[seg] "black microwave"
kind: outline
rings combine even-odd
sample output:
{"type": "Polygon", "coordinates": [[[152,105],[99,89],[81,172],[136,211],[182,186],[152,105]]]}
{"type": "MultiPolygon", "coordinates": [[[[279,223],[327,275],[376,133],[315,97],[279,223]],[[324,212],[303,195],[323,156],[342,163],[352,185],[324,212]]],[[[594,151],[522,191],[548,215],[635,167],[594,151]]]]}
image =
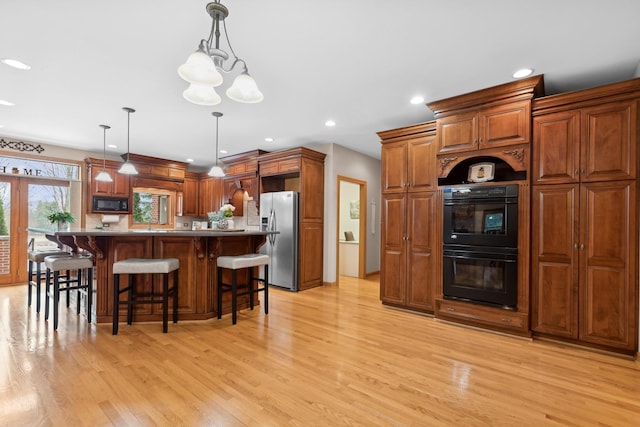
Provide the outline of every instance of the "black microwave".
{"type": "Polygon", "coordinates": [[[92,211],[97,212],[129,212],[129,198],[121,198],[98,196],[93,196],[92,203],[92,211]]]}

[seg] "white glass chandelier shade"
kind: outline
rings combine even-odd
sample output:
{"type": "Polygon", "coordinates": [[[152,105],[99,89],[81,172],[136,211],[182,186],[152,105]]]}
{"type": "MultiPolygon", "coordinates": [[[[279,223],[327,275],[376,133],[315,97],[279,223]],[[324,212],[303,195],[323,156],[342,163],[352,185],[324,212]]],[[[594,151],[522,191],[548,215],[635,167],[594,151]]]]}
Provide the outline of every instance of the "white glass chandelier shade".
{"type": "Polygon", "coordinates": [[[216,92],[214,87],[203,84],[197,83],[191,83],[189,87],[183,92],[183,97],[187,100],[195,104],[200,105],[206,105],[211,106],[219,104],[221,101],[220,95],[216,92]]]}
{"type": "Polygon", "coordinates": [[[209,176],[216,177],[223,177],[226,175],[225,174],[221,167],[217,165],[214,165],[210,170],[208,173],[209,176]]]}
{"type": "Polygon", "coordinates": [[[130,117],[131,113],[135,112],[135,110],[131,108],[127,107],[123,107],[123,110],[127,112],[127,160],[123,163],[118,172],[122,174],[130,175],[134,175],[139,174],[135,167],[130,161],[129,157],[130,151],[130,117]]]}
{"type": "Polygon", "coordinates": [[[215,141],[216,139],[215,148],[215,163],[208,173],[209,176],[216,177],[224,177],[225,175],[224,171],[218,164],[219,140],[219,128],[218,123],[219,119],[223,114],[219,112],[213,112],[212,114],[216,119],[216,130],[215,141]]]}
{"type": "Polygon", "coordinates": [[[237,57],[230,43],[226,28],[225,20],[229,13],[227,7],[221,4],[219,0],[215,0],[207,4],[206,9],[212,20],[211,30],[208,39],[201,40],[198,49],[188,57],[187,61],[178,68],[178,75],[191,85],[183,92],[183,97],[190,102],[200,105],[215,105],[222,101],[220,97],[213,88],[223,84],[223,79],[221,72],[230,73],[239,65],[242,72],[234,80],[233,84],[226,92],[227,96],[234,101],[244,103],[257,103],[262,101],[264,97],[259,90],[255,81],[248,73],[246,62],[242,59],[237,57]],[[220,47],[221,34],[226,42],[231,56],[220,47]]]}
{"type": "Polygon", "coordinates": [[[190,55],[185,63],[178,68],[178,73],[181,78],[190,83],[196,83],[216,87],[222,84],[223,78],[216,68],[213,59],[202,50],[200,49],[190,55]]]}
{"type": "Polygon", "coordinates": [[[113,180],[109,173],[106,170],[106,130],[111,128],[107,125],[99,125],[103,130],[103,166],[102,171],[99,172],[94,179],[101,182],[112,182],[113,180]]]}
{"type": "Polygon", "coordinates": [[[264,97],[262,93],[259,90],[255,81],[247,72],[243,72],[235,78],[232,86],[226,91],[226,95],[231,99],[238,102],[247,103],[258,103],[262,101],[264,97]]]}
{"type": "Polygon", "coordinates": [[[113,180],[111,176],[106,170],[102,170],[96,175],[95,179],[96,181],[107,182],[113,182],[113,180]]]}
{"type": "Polygon", "coordinates": [[[138,172],[133,164],[128,160],[124,163],[123,163],[118,172],[122,174],[130,175],[134,175],[138,174],[138,172]]]}

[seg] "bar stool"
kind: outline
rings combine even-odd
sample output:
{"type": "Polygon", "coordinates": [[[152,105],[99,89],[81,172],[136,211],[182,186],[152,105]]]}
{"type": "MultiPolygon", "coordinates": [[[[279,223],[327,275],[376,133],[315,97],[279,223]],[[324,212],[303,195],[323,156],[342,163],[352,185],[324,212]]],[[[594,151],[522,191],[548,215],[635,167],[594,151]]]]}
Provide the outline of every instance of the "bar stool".
{"type": "Polygon", "coordinates": [[[45,320],[48,320],[49,312],[50,298],[53,298],[53,310],[54,324],[53,329],[57,331],[60,291],[67,291],[67,297],[70,291],[76,290],[77,315],[80,314],[81,295],[86,294],[87,321],[91,324],[91,316],[93,293],[93,261],[91,257],[87,256],[49,256],[44,258],[44,262],[46,266],[46,290],[45,313],[45,320]],[[76,274],[75,279],[69,272],[75,270],[76,274]],[[67,271],[66,276],[61,274],[62,271],[67,271]],[[83,281],[83,272],[86,271],[86,276],[83,281]],[[51,281],[51,274],[53,271],[53,284],[51,281]],[[49,289],[52,284],[53,292],[49,289]]]}
{"type": "Polygon", "coordinates": [[[232,295],[232,324],[236,325],[237,317],[237,296],[249,295],[250,309],[253,310],[254,306],[254,294],[260,292],[264,292],[264,308],[265,314],[268,314],[268,266],[270,259],[268,255],[254,253],[235,256],[221,256],[217,258],[217,317],[221,320],[222,310],[222,294],[226,291],[231,291],[232,295]],[[237,273],[237,269],[249,269],[249,276],[246,284],[239,285],[245,290],[238,292],[237,273]],[[223,269],[231,269],[231,283],[223,283],[222,274],[223,269]],[[257,277],[253,276],[253,267],[258,267],[264,265],[264,278],[257,277]],[[256,282],[256,288],[252,287],[254,282],[256,282]]]}
{"type": "Polygon", "coordinates": [[[39,313],[41,306],[41,287],[42,279],[44,278],[46,270],[42,272],[42,265],[46,256],[70,256],[70,253],[65,251],[60,250],[38,251],[34,250],[28,252],[28,306],[31,306],[32,302],[32,287],[36,287],[36,312],[39,313]]]}
{"type": "Polygon", "coordinates": [[[148,259],[131,258],[113,263],[114,285],[113,324],[112,331],[113,335],[118,334],[119,312],[120,305],[127,304],[127,324],[131,326],[133,318],[133,306],[139,304],[162,304],[163,316],[163,334],[168,332],[168,298],[173,297],[173,323],[177,323],[178,319],[178,276],[179,262],[178,258],[148,259]],[[135,277],[140,274],[163,274],[163,283],[162,292],[154,292],[152,283],[151,292],[137,292],[135,277]],[[128,274],[128,286],[122,289],[120,287],[120,274],[128,274]],[[169,289],[169,274],[173,270],[173,286],[169,289]],[[127,291],[127,300],[120,300],[120,294],[127,291]]]}

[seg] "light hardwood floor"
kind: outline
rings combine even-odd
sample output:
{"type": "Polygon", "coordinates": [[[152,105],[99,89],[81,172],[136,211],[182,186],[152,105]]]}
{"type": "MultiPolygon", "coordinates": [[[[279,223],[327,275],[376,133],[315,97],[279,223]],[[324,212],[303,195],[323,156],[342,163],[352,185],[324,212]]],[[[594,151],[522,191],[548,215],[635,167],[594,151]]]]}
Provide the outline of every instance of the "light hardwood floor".
{"type": "Polygon", "coordinates": [[[0,287],[0,425],[5,426],[181,426],[418,426],[495,426],[587,425],[640,426],[640,365],[632,359],[544,342],[504,336],[452,325],[427,317],[383,307],[378,299],[378,281],[341,278],[340,286],[323,287],[298,293],[272,290],[269,316],[258,310],[241,312],[235,327],[227,315],[220,321],[170,323],[168,334],[161,334],[161,324],[121,324],[119,336],[112,336],[110,325],[87,325],[86,318],[62,306],[58,333],[26,304],[26,286],[0,287]]]}

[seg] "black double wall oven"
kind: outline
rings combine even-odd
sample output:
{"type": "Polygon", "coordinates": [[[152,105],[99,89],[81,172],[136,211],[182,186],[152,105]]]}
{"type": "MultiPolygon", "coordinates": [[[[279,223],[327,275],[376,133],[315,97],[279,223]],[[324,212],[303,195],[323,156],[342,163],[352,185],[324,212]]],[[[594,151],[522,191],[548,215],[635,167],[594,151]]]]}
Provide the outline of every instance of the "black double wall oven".
{"type": "Polygon", "coordinates": [[[443,293],[445,299],[461,300],[513,310],[517,309],[518,200],[518,184],[486,186],[473,185],[467,186],[445,187],[443,201],[443,293]]]}

